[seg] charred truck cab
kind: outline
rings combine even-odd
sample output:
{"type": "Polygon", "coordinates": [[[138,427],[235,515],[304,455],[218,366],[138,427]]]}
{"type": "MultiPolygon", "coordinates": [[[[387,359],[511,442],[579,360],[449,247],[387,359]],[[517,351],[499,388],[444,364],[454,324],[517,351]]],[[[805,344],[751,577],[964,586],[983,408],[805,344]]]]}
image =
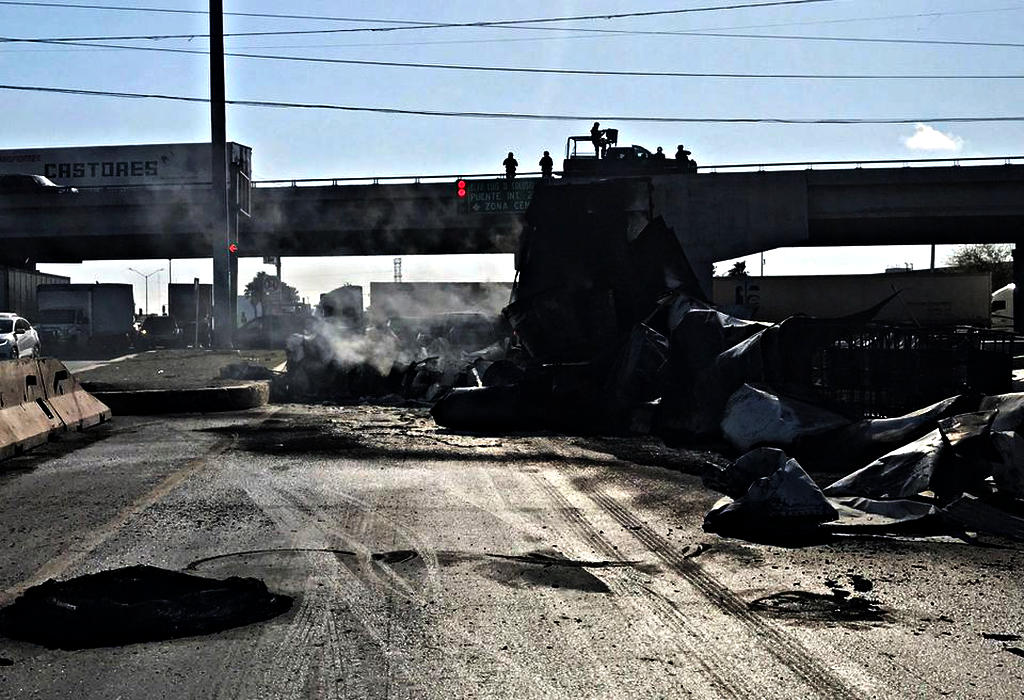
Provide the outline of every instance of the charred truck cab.
{"type": "Polygon", "coordinates": [[[563,177],[582,176],[629,175],[648,175],[678,172],[696,172],[696,163],[689,159],[682,161],[669,158],[658,158],[643,146],[633,145],[621,147],[617,146],[618,130],[614,129],[603,130],[602,146],[599,150],[595,145],[592,136],[569,136],[567,140],[563,170],[563,177]]]}

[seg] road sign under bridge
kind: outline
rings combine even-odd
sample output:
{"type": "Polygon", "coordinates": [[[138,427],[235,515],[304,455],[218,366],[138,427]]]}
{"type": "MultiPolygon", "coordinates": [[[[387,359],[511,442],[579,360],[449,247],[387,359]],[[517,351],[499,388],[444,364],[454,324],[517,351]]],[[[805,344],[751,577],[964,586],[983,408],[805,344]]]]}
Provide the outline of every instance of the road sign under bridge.
{"type": "Polygon", "coordinates": [[[536,181],[532,179],[512,180],[501,179],[497,180],[466,180],[466,196],[460,200],[460,213],[470,214],[500,212],[521,212],[527,209],[532,198],[536,181]]]}

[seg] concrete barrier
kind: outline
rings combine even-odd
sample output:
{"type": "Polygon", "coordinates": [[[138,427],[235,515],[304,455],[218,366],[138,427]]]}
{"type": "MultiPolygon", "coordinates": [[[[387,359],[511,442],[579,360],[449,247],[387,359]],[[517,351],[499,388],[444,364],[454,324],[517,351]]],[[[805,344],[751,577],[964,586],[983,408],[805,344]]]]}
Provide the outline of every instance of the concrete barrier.
{"type": "Polygon", "coordinates": [[[39,377],[48,402],[63,424],[65,430],[80,431],[111,419],[112,414],[110,408],[81,387],[77,378],[58,360],[51,358],[38,359],[39,377]]]}
{"type": "Polygon", "coordinates": [[[58,360],[48,359],[26,359],[0,361],[0,460],[9,458],[46,442],[52,434],[72,430],[80,430],[108,420],[111,416],[110,409],[83,390],[67,369],[58,360]]]}

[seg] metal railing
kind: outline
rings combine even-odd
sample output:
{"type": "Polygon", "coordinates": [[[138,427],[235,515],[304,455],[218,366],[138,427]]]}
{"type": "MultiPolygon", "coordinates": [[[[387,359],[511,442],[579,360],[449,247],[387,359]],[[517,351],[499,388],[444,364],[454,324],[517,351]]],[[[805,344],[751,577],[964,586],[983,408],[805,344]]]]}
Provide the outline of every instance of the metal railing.
{"type": "MultiPolygon", "coordinates": [[[[257,187],[287,186],[291,187],[306,186],[334,186],[360,184],[378,185],[383,183],[392,184],[420,184],[426,182],[454,182],[458,180],[506,179],[506,173],[496,173],[421,175],[372,176],[354,177],[326,178],[308,178],[265,180],[254,180],[252,184],[257,187]]],[[[516,178],[531,177],[539,177],[543,174],[539,171],[534,172],[516,172],[516,178]]]]}
{"type": "Polygon", "coordinates": [[[856,168],[897,165],[910,168],[912,164],[931,164],[946,163],[957,166],[965,162],[972,162],[976,163],[987,162],[995,164],[1009,165],[1016,161],[1024,161],[1024,156],[1018,154],[1012,156],[968,157],[902,159],[844,160],[820,161],[799,161],[764,163],[721,164],[715,165],[699,166],[698,171],[713,172],[718,170],[739,169],[762,171],[772,168],[785,169],[811,169],[815,167],[838,166],[852,166],[856,168]]]}
{"type": "MultiPolygon", "coordinates": [[[[828,168],[852,166],[856,169],[897,165],[910,168],[915,164],[935,164],[946,163],[956,167],[964,163],[989,163],[1006,165],[1024,161],[1024,155],[1006,156],[899,159],[808,161],[789,161],[785,162],[717,164],[698,166],[698,172],[713,173],[723,170],[758,171],[828,168]]],[[[430,182],[453,182],[458,180],[505,179],[505,173],[373,176],[324,178],[305,178],[258,180],[252,182],[253,187],[281,187],[404,184],[418,184],[430,182]]],[[[542,176],[539,172],[517,172],[517,178],[542,176]]],[[[672,159],[667,161],[666,172],[674,172],[672,159]]],[[[563,176],[562,171],[554,171],[555,176],[563,176]]]]}

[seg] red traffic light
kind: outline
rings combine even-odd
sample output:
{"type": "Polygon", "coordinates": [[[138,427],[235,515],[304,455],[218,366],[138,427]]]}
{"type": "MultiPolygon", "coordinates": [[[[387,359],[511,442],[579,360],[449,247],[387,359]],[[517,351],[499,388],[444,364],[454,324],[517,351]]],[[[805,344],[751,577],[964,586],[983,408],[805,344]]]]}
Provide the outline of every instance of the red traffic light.
{"type": "Polygon", "coordinates": [[[463,198],[467,196],[467,185],[465,180],[460,179],[457,183],[457,195],[459,198],[463,198]]]}
{"type": "Polygon", "coordinates": [[[232,243],[228,247],[229,252],[234,254],[238,252],[238,247],[236,244],[232,243]]]}

